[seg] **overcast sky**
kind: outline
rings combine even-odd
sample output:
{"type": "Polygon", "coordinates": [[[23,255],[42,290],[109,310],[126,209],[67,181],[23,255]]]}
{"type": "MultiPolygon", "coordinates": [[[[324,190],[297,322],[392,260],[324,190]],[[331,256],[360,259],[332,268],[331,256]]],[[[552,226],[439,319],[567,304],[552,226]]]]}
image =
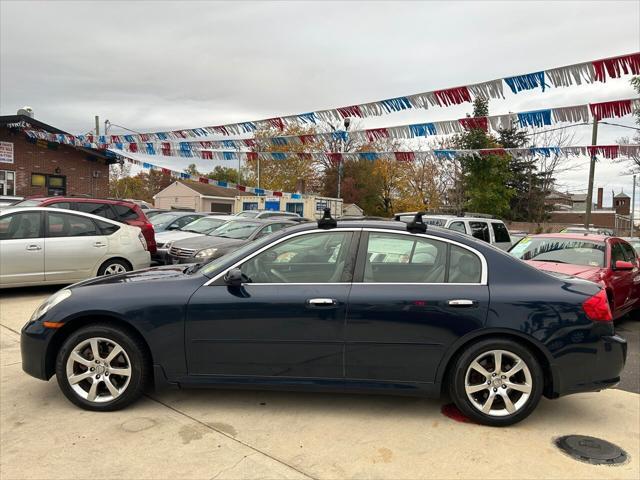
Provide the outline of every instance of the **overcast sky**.
{"type": "MultiPolygon", "coordinates": [[[[585,61],[640,51],[640,2],[535,1],[465,2],[317,2],[111,1],[107,2],[53,1],[0,1],[0,103],[2,115],[13,114],[24,105],[32,106],[36,118],[77,135],[94,127],[94,115],[134,130],[151,131],[204,126],[311,111],[473,83],[585,61]]],[[[491,102],[491,114],[635,97],[627,77],[601,84],[506,95],[505,100],[491,102]]],[[[459,118],[471,109],[469,105],[403,112],[361,122],[363,128],[459,118]]],[[[631,177],[623,175],[624,167],[602,160],[596,170],[596,186],[603,186],[610,199],[612,189],[631,191],[631,177]]],[[[577,162],[583,166],[564,175],[560,184],[572,189],[585,188],[588,159],[577,162]]],[[[613,143],[617,138],[634,134],[630,129],[600,125],[599,144],[613,143]]],[[[586,145],[591,141],[590,127],[575,128],[575,144],[586,145]]],[[[189,159],[169,162],[168,166],[179,169],[189,159]]],[[[615,122],[630,126],[634,125],[630,117],[615,122]]]]}

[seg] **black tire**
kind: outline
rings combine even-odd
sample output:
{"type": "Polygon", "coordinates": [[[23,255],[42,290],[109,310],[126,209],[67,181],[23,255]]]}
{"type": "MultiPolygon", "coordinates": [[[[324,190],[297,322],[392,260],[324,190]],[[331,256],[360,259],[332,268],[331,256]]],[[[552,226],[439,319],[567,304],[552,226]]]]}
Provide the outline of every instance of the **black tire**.
{"type": "MultiPolygon", "coordinates": [[[[86,410],[99,411],[113,411],[121,409],[135,401],[141,396],[150,377],[150,364],[145,354],[145,347],[139,340],[120,328],[107,324],[93,324],[73,332],[65,341],[57,354],[56,363],[56,375],[58,383],[63,393],[72,403],[86,410]],[[124,387],[117,397],[107,401],[90,401],[79,394],[73,388],[80,388],[87,392],[95,379],[88,379],[78,383],[77,387],[72,387],[67,377],[67,364],[69,357],[76,347],[91,338],[106,339],[99,342],[100,347],[109,348],[109,342],[113,342],[123,349],[125,355],[117,355],[110,367],[117,362],[130,368],[130,375],[126,383],[126,377],[112,373],[110,381],[112,385],[124,387]]],[[[104,394],[104,398],[108,398],[109,393],[105,380],[109,373],[108,369],[96,388],[104,394]]],[[[105,349],[105,354],[101,356],[102,364],[107,366],[103,359],[109,354],[105,349]]],[[[82,358],[92,360],[93,356],[89,354],[82,358]]],[[[79,373],[87,373],[89,367],[82,367],[85,371],[79,373]]],[[[91,367],[97,369],[98,365],[91,367]]],[[[116,364],[113,368],[119,368],[116,364]]]]}
{"type": "MultiPolygon", "coordinates": [[[[481,340],[467,348],[458,354],[450,371],[448,382],[450,396],[462,413],[477,423],[490,426],[508,426],[519,422],[529,416],[539,403],[544,387],[544,376],[543,371],[534,354],[527,348],[518,342],[507,339],[498,338],[481,340]],[[476,399],[476,405],[470,399],[465,388],[467,373],[471,364],[479,357],[486,354],[482,361],[487,361],[489,367],[491,358],[495,358],[487,353],[498,350],[514,354],[522,360],[528,369],[531,379],[531,386],[528,399],[523,399],[522,403],[514,413],[508,413],[503,416],[497,416],[484,413],[476,406],[494,392],[496,411],[503,405],[502,411],[507,412],[506,405],[503,399],[505,393],[516,399],[515,403],[525,395],[521,392],[507,388],[503,389],[499,384],[496,390],[494,383],[471,396],[476,399]]],[[[491,368],[487,367],[489,374],[488,381],[502,382],[500,372],[495,375],[491,368]]],[[[506,355],[503,365],[508,369],[511,365],[507,362],[513,362],[513,357],[506,355]]],[[[526,373],[522,372],[513,376],[514,382],[523,377],[526,373]]],[[[484,381],[469,382],[473,385],[484,385],[484,381]]],[[[471,375],[485,377],[480,373],[474,370],[471,375]]]]}
{"type": "MultiPolygon", "coordinates": [[[[97,276],[104,276],[110,269],[125,270],[117,273],[122,273],[127,272],[132,270],[132,267],[127,261],[119,259],[111,259],[104,262],[100,267],[97,272],[97,276]]],[[[108,274],[114,274],[113,272],[108,274]]]]}

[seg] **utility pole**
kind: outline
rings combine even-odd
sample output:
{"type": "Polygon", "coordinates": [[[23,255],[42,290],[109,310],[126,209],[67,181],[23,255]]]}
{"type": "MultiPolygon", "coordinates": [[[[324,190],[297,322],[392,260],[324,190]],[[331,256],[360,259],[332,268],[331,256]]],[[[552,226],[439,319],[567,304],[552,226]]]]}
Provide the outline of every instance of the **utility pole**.
{"type": "MultiPolygon", "coordinates": [[[[592,199],[594,179],[595,167],[596,160],[595,149],[592,155],[591,154],[588,186],[586,206],[585,219],[584,227],[588,230],[590,226],[591,215],[592,205],[592,199]]],[[[597,135],[598,121],[595,116],[593,121],[592,138],[592,144],[594,147],[597,143],[597,135]]]]}
{"type": "MultiPolygon", "coordinates": [[[[345,136],[341,139],[340,146],[341,144],[340,153],[344,153],[347,139],[348,137],[348,132],[350,124],[350,118],[346,117],[343,123],[345,130],[345,136]]],[[[338,166],[338,175],[337,194],[337,198],[341,198],[341,184],[343,172],[343,168],[344,160],[341,156],[338,166]]]]}
{"type": "Polygon", "coordinates": [[[632,203],[631,204],[631,219],[630,232],[630,236],[633,237],[634,231],[635,206],[635,202],[636,182],[636,176],[634,173],[633,178],[632,203]]]}
{"type": "Polygon", "coordinates": [[[97,114],[95,117],[95,122],[96,136],[99,136],[100,134],[100,126],[99,117],[97,114]]]}

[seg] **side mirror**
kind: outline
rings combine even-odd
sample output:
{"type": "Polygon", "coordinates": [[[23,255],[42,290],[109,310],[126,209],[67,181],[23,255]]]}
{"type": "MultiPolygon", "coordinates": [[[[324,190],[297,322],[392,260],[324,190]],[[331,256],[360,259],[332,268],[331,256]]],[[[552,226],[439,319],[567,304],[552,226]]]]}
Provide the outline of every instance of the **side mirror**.
{"type": "Polygon", "coordinates": [[[224,277],[225,283],[230,286],[242,286],[242,278],[243,276],[241,270],[238,268],[233,268],[228,271],[224,277]]]}
{"type": "Polygon", "coordinates": [[[632,270],[634,267],[633,263],[625,261],[621,261],[619,260],[615,262],[615,270],[632,270]]]}

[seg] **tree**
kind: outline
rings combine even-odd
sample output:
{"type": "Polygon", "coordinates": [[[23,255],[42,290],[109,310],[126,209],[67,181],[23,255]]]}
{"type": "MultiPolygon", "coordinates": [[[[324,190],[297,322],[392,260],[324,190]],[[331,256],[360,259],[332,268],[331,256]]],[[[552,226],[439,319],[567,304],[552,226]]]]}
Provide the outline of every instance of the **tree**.
{"type": "MultiPolygon", "coordinates": [[[[514,191],[507,185],[511,178],[511,173],[509,169],[509,159],[507,155],[492,154],[488,155],[465,155],[458,158],[461,171],[458,189],[463,200],[464,208],[471,211],[496,215],[502,217],[508,215],[510,208],[510,201],[514,191]]],[[[454,148],[467,150],[496,148],[500,146],[497,139],[481,128],[472,128],[452,139],[454,148]]],[[[473,118],[488,116],[488,100],[478,96],[474,101],[473,118]]]]}
{"type": "MultiPolygon", "coordinates": [[[[640,155],[632,155],[629,157],[620,159],[620,162],[630,164],[630,173],[636,173],[640,172],[640,155]]],[[[617,143],[621,145],[632,144],[640,144],[640,130],[636,130],[636,132],[631,138],[627,137],[623,137],[617,140],[617,143]]],[[[640,94],[640,77],[633,77],[630,82],[636,91],[640,94]]],[[[636,118],[635,123],[640,126],[640,108],[633,112],[636,118]]]]}

